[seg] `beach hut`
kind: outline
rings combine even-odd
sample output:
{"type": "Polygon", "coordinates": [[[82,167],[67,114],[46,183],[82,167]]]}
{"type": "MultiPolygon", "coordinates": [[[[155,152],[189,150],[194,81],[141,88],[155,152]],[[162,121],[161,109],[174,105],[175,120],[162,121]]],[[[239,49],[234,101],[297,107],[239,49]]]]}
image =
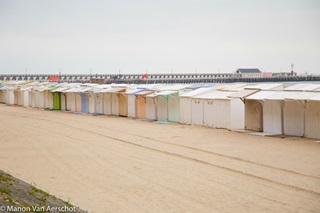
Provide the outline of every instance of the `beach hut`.
{"type": "Polygon", "coordinates": [[[66,111],[67,109],[66,104],[67,99],[66,98],[66,94],[64,93],[62,93],[70,88],[64,86],[60,87],[51,91],[51,92],[53,96],[53,109],[56,110],[61,110],[66,111]]]}
{"type": "Polygon", "coordinates": [[[146,119],[153,120],[157,120],[157,94],[155,93],[151,93],[153,94],[149,94],[145,96],[146,98],[146,119]]]}
{"type": "Polygon", "coordinates": [[[94,114],[103,114],[104,112],[104,106],[103,93],[101,93],[99,92],[110,87],[110,85],[92,85],[94,86],[90,89],[92,90],[87,91],[89,103],[89,113],[94,114]]]}
{"type": "Polygon", "coordinates": [[[20,90],[20,98],[22,99],[20,103],[21,103],[21,106],[28,107],[30,106],[29,99],[29,93],[31,89],[31,87],[21,87],[20,90]]]}
{"type": "Polygon", "coordinates": [[[95,114],[103,114],[104,110],[104,106],[103,105],[104,101],[103,98],[103,94],[99,93],[94,93],[95,97],[95,114]]]}
{"type": "Polygon", "coordinates": [[[19,86],[17,87],[16,87],[14,92],[15,96],[15,104],[17,104],[19,106],[23,106],[24,104],[24,91],[20,89],[23,87],[19,86]]]}
{"type": "Polygon", "coordinates": [[[68,94],[67,99],[67,106],[69,102],[70,106],[69,104],[70,107],[70,111],[73,112],[81,112],[81,98],[80,94],[72,92],[68,94]]]}
{"type": "Polygon", "coordinates": [[[4,87],[0,85],[0,103],[3,103],[3,92],[2,87],[4,87]]]}
{"type": "Polygon", "coordinates": [[[307,97],[305,108],[305,137],[311,138],[320,139],[320,96],[318,92],[318,95],[308,98],[307,97]]]}
{"type": "Polygon", "coordinates": [[[179,99],[178,101],[179,95],[179,91],[162,91],[156,94],[157,102],[157,120],[160,121],[166,121],[179,122],[179,99]]]}
{"type": "MultiPolygon", "coordinates": [[[[119,101],[119,116],[124,116],[124,117],[128,116],[128,100],[127,95],[123,94],[127,91],[126,90],[127,89],[122,90],[118,92],[117,93],[119,101]]],[[[114,92],[113,95],[116,95],[114,92]]]]}
{"type": "MultiPolygon", "coordinates": [[[[72,102],[68,103],[68,96],[73,96],[76,94],[71,95],[71,93],[70,92],[80,85],[80,83],[62,83],[58,85],[59,87],[53,90],[51,90],[51,92],[53,96],[53,109],[56,110],[69,111],[71,110],[71,106],[72,102]],[[69,89],[69,92],[68,91],[69,89]]],[[[73,98],[69,97],[69,101],[73,98]]],[[[75,104],[75,99],[73,103],[74,104],[75,104]]]]}
{"type": "Polygon", "coordinates": [[[137,98],[136,93],[138,93],[144,90],[145,89],[134,89],[129,91],[128,91],[124,93],[127,97],[127,101],[128,105],[127,110],[128,108],[128,117],[130,117],[135,118],[137,115],[137,98]]]}
{"type": "Polygon", "coordinates": [[[43,84],[39,85],[39,86],[35,88],[35,107],[43,109],[45,108],[45,98],[44,91],[47,87],[47,85],[43,84]]]}
{"type": "MultiPolygon", "coordinates": [[[[191,98],[194,96],[202,94],[206,92],[214,90],[210,87],[206,87],[204,88],[199,88],[185,93],[180,95],[180,123],[185,124],[191,124],[192,122],[192,110],[193,112],[192,106],[192,102],[191,98]]],[[[197,104],[196,106],[198,106],[197,104]]],[[[196,111],[198,111],[197,109],[196,111]]]]}
{"type": "MultiPolygon", "coordinates": [[[[65,95],[66,101],[65,99],[66,107],[66,111],[77,112],[81,112],[81,97],[79,93],[77,92],[81,91],[81,90],[80,86],[76,86],[63,91],[63,92],[65,95]]],[[[63,104],[63,101],[62,102],[63,104]]]]}
{"type": "Polygon", "coordinates": [[[150,90],[144,90],[135,94],[136,96],[136,117],[141,119],[145,119],[146,117],[146,95],[148,95],[154,93],[154,91],[150,90]]]}
{"type": "Polygon", "coordinates": [[[56,89],[51,91],[51,92],[53,96],[53,109],[56,110],[61,110],[65,111],[67,110],[66,104],[67,106],[66,100],[67,102],[66,95],[66,94],[62,92],[65,91],[69,89],[68,87],[60,87],[56,89]]]}
{"type": "Polygon", "coordinates": [[[284,117],[283,113],[284,99],[293,95],[297,94],[297,92],[291,91],[280,91],[278,92],[265,98],[263,102],[263,132],[266,134],[274,134],[272,135],[284,134],[284,126],[283,121],[284,117]]]}
{"type": "Polygon", "coordinates": [[[53,109],[56,110],[61,110],[61,93],[55,92],[53,94],[52,92],[53,98],[53,109]]]}
{"type": "Polygon", "coordinates": [[[7,95],[6,94],[7,101],[6,99],[6,104],[11,105],[13,105],[17,103],[17,95],[15,99],[15,87],[13,86],[11,86],[6,89],[7,95]]]}
{"type": "Polygon", "coordinates": [[[35,88],[33,86],[31,89],[30,87],[29,94],[29,98],[28,96],[29,102],[29,107],[36,107],[36,99],[35,95],[36,96],[35,92],[35,88]]]}
{"type": "Polygon", "coordinates": [[[187,91],[186,88],[189,85],[167,85],[160,89],[161,90],[165,89],[165,91],[163,91],[156,93],[157,105],[157,117],[158,121],[180,122],[180,100],[179,96],[187,91]]]}
{"type": "Polygon", "coordinates": [[[111,93],[105,92],[106,91],[109,89],[103,89],[105,90],[101,90],[100,93],[103,97],[103,114],[110,115],[112,114],[112,106],[111,93]]]}
{"type": "Polygon", "coordinates": [[[54,93],[50,92],[58,87],[54,86],[52,87],[50,87],[43,90],[44,96],[44,108],[47,109],[53,109],[54,107],[54,99],[53,94],[54,93]]]}
{"type": "Polygon", "coordinates": [[[9,105],[13,105],[16,104],[16,105],[22,100],[18,100],[20,99],[19,88],[22,87],[20,86],[26,82],[23,81],[14,81],[10,82],[2,82],[0,90],[1,92],[2,98],[1,98],[3,103],[5,103],[9,105]]]}
{"type": "MultiPolygon", "coordinates": [[[[202,93],[195,94],[191,96],[191,116],[187,117],[191,120],[188,121],[193,125],[198,125],[203,126],[201,125],[210,126],[214,125],[209,123],[212,122],[211,118],[213,115],[213,111],[207,110],[206,111],[207,118],[204,117],[204,111],[205,103],[209,105],[212,104],[210,101],[206,101],[200,97],[203,97],[201,96],[207,97],[206,94],[214,92],[217,92],[217,89],[222,89],[228,86],[229,85],[218,85],[213,87],[209,90],[202,93]]],[[[186,112],[182,114],[187,114],[189,110],[186,110],[186,112]]],[[[209,107],[211,106],[206,106],[206,110],[209,107]]],[[[185,94],[181,95],[182,96],[185,94]]]]}
{"type": "MultiPolygon", "coordinates": [[[[298,93],[285,98],[284,100],[283,111],[284,133],[285,135],[300,136],[304,136],[305,132],[305,116],[306,100],[307,100],[316,96],[320,94],[319,93],[313,92],[300,92],[298,93]]],[[[320,108],[317,109],[320,110],[320,108]]]]}
{"type": "Polygon", "coordinates": [[[0,103],[3,103],[3,89],[2,89],[4,86],[5,81],[1,81],[0,84],[0,103]]]}
{"type": "Polygon", "coordinates": [[[212,91],[207,93],[198,95],[192,98],[192,124],[197,125],[202,125],[210,127],[218,128],[235,129],[243,129],[244,123],[244,104],[240,99],[236,98],[229,98],[228,96],[235,92],[225,91],[212,91]]]}
{"type": "MultiPolygon", "coordinates": [[[[82,88],[81,90],[80,88],[80,92],[79,90],[76,96],[76,102],[76,103],[80,104],[81,102],[81,110],[79,109],[79,112],[85,113],[89,113],[89,94],[85,93],[92,88],[82,88]],[[77,101],[77,97],[79,99],[80,96],[80,100],[78,100],[77,101]]],[[[77,113],[78,111],[78,110],[76,111],[77,113]]]]}
{"type": "Polygon", "coordinates": [[[268,97],[278,92],[276,91],[260,91],[258,92],[253,94],[246,97],[245,98],[245,129],[248,130],[263,132],[263,100],[268,97]]]}
{"type": "Polygon", "coordinates": [[[7,85],[2,85],[2,87],[0,87],[1,101],[1,103],[7,103],[7,87],[8,89],[7,85]]]}
{"type": "MultiPolygon", "coordinates": [[[[72,94],[73,93],[74,93],[74,97],[70,96],[72,103],[74,98],[75,103],[75,112],[89,113],[89,99],[88,92],[92,90],[94,85],[97,85],[95,84],[82,84],[80,85],[75,87],[69,90],[66,91],[72,94]]],[[[71,111],[73,111],[72,109],[71,111]]]]}
{"type": "Polygon", "coordinates": [[[127,102],[120,97],[124,95],[123,94],[126,90],[126,88],[122,87],[109,87],[111,88],[104,89],[99,92],[102,94],[103,94],[103,113],[109,115],[120,115],[120,105],[121,107],[121,115],[125,114],[125,112],[123,111],[127,110],[127,107],[123,107],[124,102],[127,103],[127,102]]]}

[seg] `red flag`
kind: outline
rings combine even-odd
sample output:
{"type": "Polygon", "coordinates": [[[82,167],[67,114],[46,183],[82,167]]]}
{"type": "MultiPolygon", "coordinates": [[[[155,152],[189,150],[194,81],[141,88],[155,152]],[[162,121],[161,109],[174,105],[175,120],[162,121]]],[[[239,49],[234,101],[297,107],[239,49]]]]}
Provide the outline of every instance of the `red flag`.
{"type": "Polygon", "coordinates": [[[142,79],[147,79],[148,75],[147,77],[147,74],[144,74],[142,77],[142,79]]]}
{"type": "Polygon", "coordinates": [[[59,77],[51,76],[51,78],[50,76],[48,80],[51,81],[56,82],[60,81],[59,77]]]}

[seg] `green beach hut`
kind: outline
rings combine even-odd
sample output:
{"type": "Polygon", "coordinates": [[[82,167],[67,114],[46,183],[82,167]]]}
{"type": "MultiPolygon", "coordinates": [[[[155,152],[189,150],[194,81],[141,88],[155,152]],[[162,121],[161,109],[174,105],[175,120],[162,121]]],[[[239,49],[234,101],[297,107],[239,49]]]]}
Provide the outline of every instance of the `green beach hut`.
{"type": "Polygon", "coordinates": [[[52,93],[53,95],[53,109],[56,110],[61,110],[61,93],[59,92],[54,92],[52,93]]]}

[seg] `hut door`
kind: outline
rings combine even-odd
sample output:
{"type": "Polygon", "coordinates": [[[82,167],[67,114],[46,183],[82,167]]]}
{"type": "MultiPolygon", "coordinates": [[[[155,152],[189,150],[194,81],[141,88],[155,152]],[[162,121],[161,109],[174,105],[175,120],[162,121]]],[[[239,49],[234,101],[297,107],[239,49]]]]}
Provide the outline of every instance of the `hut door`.
{"type": "Polygon", "coordinates": [[[245,107],[245,129],[249,130],[258,131],[263,131],[262,112],[262,105],[259,101],[255,100],[246,100],[245,107]]]}

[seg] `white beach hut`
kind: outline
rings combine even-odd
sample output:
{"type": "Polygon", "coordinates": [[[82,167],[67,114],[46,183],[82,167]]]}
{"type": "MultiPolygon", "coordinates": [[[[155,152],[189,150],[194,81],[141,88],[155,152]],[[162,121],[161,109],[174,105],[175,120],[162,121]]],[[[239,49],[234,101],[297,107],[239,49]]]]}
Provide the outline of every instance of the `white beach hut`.
{"type": "Polygon", "coordinates": [[[89,113],[94,114],[104,114],[104,94],[100,92],[103,90],[112,87],[109,85],[95,85],[97,86],[93,86],[92,90],[88,91],[89,103],[89,113]]]}
{"type": "Polygon", "coordinates": [[[4,95],[6,87],[2,85],[0,85],[0,103],[4,103],[4,95]]]}
{"type": "Polygon", "coordinates": [[[181,90],[166,90],[168,91],[163,91],[156,93],[156,99],[157,99],[156,103],[157,111],[156,109],[157,115],[157,120],[160,121],[180,122],[180,105],[179,94],[181,90]]]}
{"type": "Polygon", "coordinates": [[[53,95],[51,91],[57,88],[59,88],[53,85],[52,87],[49,87],[43,90],[44,96],[44,108],[47,109],[51,109],[52,111],[53,107],[53,95]]]}
{"type": "Polygon", "coordinates": [[[77,112],[81,112],[81,97],[79,93],[77,93],[81,91],[80,85],[75,87],[70,88],[67,90],[63,91],[65,95],[66,101],[65,99],[66,105],[66,111],[77,112]]]}
{"type": "Polygon", "coordinates": [[[49,83],[45,82],[47,83],[42,83],[42,84],[35,88],[35,102],[36,100],[35,107],[37,107],[43,109],[44,109],[46,105],[46,101],[45,92],[46,94],[45,88],[46,90],[49,86],[50,88],[50,83],[49,83]]]}
{"type": "Polygon", "coordinates": [[[180,122],[180,100],[179,95],[185,93],[187,85],[165,85],[163,88],[159,87],[160,90],[166,90],[156,93],[156,97],[157,101],[156,100],[157,108],[157,120],[160,121],[180,122]]]}
{"type": "Polygon", "coordinates": [[[193,112],[192,105],[192,97],[198,95],[214,90],[210,87],[202,87],[204,88],[199,88],[185,93],[180,95],[180,123],[185,124],[191,124],[192,122],[192,110],[193,112]]]}
{"type": "Polygon", "coordinates": [[[124,93],[126,89],[122,86],[120,87],[112,87],[105,89],[104,89],[99,92],[103,94],[103,109],[104,107],[103,113],[109,115],[119,115],[120,113],[120,97],[119,99],[120,93],[124,93]]]}
{"type": "Polygon", "coordinates": [[[37,86],[38,82],[30,82],[28,83],[20,86],[22,87],[19,88],[20,96],[20,100],[21,98],[20,102],[21,106],[28,107],[30,107],[31,103],[30,105],[30,92],[31,92],[33,88],[37,86]]]}
{"type": "Polygon", "coordinates": [[[140,92],[144,91],[144,89],[133,89],[135,90],[128,91],[123,94],[127,95],[128,111],[128,117],[132,117],[133,118],[137,117],[137,96],[136,94],[140,92]]]}
{"type": "Polygon", "coordinates": [[[210,127],[218,128],[235,129],[243,129],[244,123],[244,104],[240,99],[236,98],[229,98],[229,96],[235,92],[217,91],[212,91],[207,93],[195,96],[192,99],[192,124],[197,125],[202,125],[210,127]]]}
{"type": "Polygon", "coordinates": [[[21,104],[23,104],[20,106],[28,107],[30,106],[29,99],[29,93],[31,89],[31,87],[22,87],[20,88],[20,92],[22,99],[23,99],[21,104]]]}
{"type": "MultiPolygon", "coordinates": [[[[300,136],[304,136],[305,132],[305,116],[306,100],[307,100],[316,96],[320,94],[319,93],[313,92],[300,92],[298,93],[293,95],[285,98],[283,108],[283,118],[284,126],[283,130],[285,135],[300,136]]],[[[308,113],[311,111],[310,109],[308,113]]]]}
{"type": "Polygon", "coordinates": [[[146,95],[146,119],[153,120],[157,120],[157,94],[155,93],[150,94],[146,95]]]}
{"type": "Polygon", "coordinates": [[[276,135],[280,134],[284,134],[284,127],[283,120],[284,118],[283,113],[284,99],[288,97],[292,96],[298,93],[299,92],[291,91],[280,91],[268,97],[266,97],[263,101],[263,132],[267,134],[272,134],[276,135]]]}
{"type": "Polygon", "coordinates": [[[4,86],[0,87],[1,95],[1,103],[2,103],[6,104],[7,102],[7,90],[8,86],[6,85],[2,85],[4,86]]]}
{"type": "Polygon", "coordinates": [[[29,95],[28,100],[29,98],[29,107],[36,107],[36,99],[35,88],[37,86],[34,86],[33,88],[32,86],[29,90],[29,94],[27,95],[29,95]]]}
{"type": "Polygon", "coordinates": [[[12,87],[8,87],[7,90],[7,100],[6,104],[11,105],[17,104],[17,94],[15,93],[16,89],[16,87],[14,86],[10,86],[12,87]]]}
{"type": "Polygon", "coordinates": [[[320,95],[317,95],[310,98],[307,98],[305,106],[305,132],[304,136],[310,138],[320,139],[320,95]]]}
{"type": "Polygon", "coordinates": [[[64,111],[75,111],[75,95],[75,94],[71,92],[81,85],[80,83],[67,83],[56,89],[51,91],[52,93],[56,92],[62,94],[60,95],[61,101],[61,110],[64,111]],[[72,107],[74,110],[71,110],[71,106],[74,106],[72,107]]]}
{"type": "Polygon", "coordinates": [[[0,103],[4,103],[3,100],[3,91],[0,87],[0,103]]]}
{"type": "Polygon", "coordinates": [[[111,93],[105,92],[108,91],[110,88],[107,89],[104,89],[99,92],[103,97],[102,96],[103,102],[103,114],[110,115],[112,114],[112,106],[111,93]]]}
{"type": "Polygon", "coordinates": [[[258,92],[253,94],[246,97],[245,98],[245,129],[248,130],[258,131],[262,132],[263,130],[263,101],[268,97],[278,92],[276,91],[260,91],[258,92]]]}

